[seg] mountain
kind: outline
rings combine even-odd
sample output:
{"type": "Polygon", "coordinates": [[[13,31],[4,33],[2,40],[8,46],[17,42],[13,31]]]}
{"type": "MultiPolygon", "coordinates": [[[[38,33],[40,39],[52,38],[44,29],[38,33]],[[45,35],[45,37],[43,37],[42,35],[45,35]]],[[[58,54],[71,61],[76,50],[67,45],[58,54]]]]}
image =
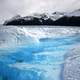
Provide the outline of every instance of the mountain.
{"type": "Polygon", "coordinates": [[[67,17],[69,16],[65,16],[61,18],[55,21],[54,20],[54,25],[69,26],[80,26],[80,16],[75,16],[67,17]]]}
{"type": "Polygon", "coordinates": [[[51,14],[44,13],[42,14],[33,14],[32,16],[28,16],[22,17],[18,15],[12,18],[11,19],[4,22],[4,25],[52,25],[54,21],[55,21],[63,16],[63,14],[58,12],[55,12],[51,14]]]}
{"type": "Polygon", "coordinates": [[[67,12],[62,13],[60,12],[55,12],[51,14],[46,13],[40,14],[34,14],[30,16],[27,16],[23,17],[19,16],[19,15],[14,17],[11,19],[4,22],[4,25],[51,25],[64,26],[80,26],[80,13],[79,15],[80,11],[80,10],[75,10],[75,11],[67,13],[67,12]]]}
{"type": "Polygon", "coordinates": [[[80,9],[78,9],[76,10],[68,13],[64,13],[64,16],[60,18],[55,21],[54,20],[54,25],[69,26],[80,26],[80,9]]]}

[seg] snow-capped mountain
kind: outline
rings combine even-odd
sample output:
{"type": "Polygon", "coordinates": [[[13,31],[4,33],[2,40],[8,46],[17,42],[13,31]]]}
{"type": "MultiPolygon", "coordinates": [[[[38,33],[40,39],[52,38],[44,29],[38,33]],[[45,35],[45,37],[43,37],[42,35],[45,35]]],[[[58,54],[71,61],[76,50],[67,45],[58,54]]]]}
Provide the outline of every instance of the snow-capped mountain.
{"type": "Polygon", "coordinates": [[[56,12],[52,13],[53,14],[49,17],[54,21],[55,21],[64,16],[64,13],[56,12]]]}
{"type": "Polygon", "coordinates": [[[11,19],[4,22],[4,25],[62,25],[66,26],[64,25],[73,26],[79,26],[80,24],[80,16],[79,12],[80,14],[80,9],[79,9],[77,10],[76,10],[72,12],[66,13],[68,12],[62,12],[64,13],[59,12],[55,12],[51,14],[46,13],[40,14],[34,14],[30,16],[28,16],[22,17],[18,15],[12,18],[11,19]]]}
{"type": "Polygon", "coordinates": [[[11,19],[4,22],[4,25],[15,25],[15,24],[22,25],[20,24],[27,25],[32,25],[30,24],[35,25],[36,24],[37,25],[50,24],[60,18],[64,16],[64,14],[57,12],[55,12],[51,14],[46,13],[40,14],[34,14],[30,16],[20,17],[22,16],[18,15],[12,18],[11,19]],[[15,23],[12,23],[13,22],[15,23]],[[16,22],[17,22],[17,23],[16,24],[16,22]],[[9,24],[9,23],[10,23],[11,24],[9,24]]]}

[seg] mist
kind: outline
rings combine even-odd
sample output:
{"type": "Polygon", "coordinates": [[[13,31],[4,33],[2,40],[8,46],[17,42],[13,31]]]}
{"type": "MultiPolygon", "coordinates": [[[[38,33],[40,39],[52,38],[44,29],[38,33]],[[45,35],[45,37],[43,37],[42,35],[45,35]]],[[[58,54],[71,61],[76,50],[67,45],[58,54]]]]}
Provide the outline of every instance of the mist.
{"type": "Polygon", "coordinates": [[[77,9],[79,9],[80,3],[80,1],[78,0],[0,0],[0,23],[2,23],[6,20],[16,15],[18,15],[25,16],[30,15],[34,13],[46,13],[44,12],[51,13],[56,11],[65,12],[69,12],[73,11],[77,9]]]}

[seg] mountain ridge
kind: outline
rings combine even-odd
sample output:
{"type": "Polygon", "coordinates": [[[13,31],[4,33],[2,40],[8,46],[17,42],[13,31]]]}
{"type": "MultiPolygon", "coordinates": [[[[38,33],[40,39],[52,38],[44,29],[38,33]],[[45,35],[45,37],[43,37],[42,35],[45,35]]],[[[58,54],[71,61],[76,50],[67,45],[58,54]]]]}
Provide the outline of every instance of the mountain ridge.
{"type": "Polygon", "coordinates": [[[65,26],[80,26],[80,15],[77,15],[77,13],[79,14],[80,13],[80,9],[69,13],[64,12],[64,13],[59,12],[55,12],[51,14],[46,13],[38,14],[34,14],[30,16],[20,17],[22,16],[18,15],[14,17],[9,20],[5,21],[3,25],[56,25],[60,26],[58,25],[65,26]],[[75,13],[76,15],[74,15],[75,13]]]}

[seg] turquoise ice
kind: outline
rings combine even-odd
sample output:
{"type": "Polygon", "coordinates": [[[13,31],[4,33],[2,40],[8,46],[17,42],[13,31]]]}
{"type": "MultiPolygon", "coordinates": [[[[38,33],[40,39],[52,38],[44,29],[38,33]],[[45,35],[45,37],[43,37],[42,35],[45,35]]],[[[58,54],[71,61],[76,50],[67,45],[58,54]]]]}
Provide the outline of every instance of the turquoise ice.
{"type": "Polygon", "coordinates": [[[76,46],[79,45],[80,40],[80,36],[79,29],[77,28],[59,28],[60,27],[56,28],[35,28],[17,27],[10,26],[8,27],[1,27],[0,32],[0,79],[3,80],[63,80],[63,69],[65,61],[65,55],[68,54],[69,51],[76,46]]]}

